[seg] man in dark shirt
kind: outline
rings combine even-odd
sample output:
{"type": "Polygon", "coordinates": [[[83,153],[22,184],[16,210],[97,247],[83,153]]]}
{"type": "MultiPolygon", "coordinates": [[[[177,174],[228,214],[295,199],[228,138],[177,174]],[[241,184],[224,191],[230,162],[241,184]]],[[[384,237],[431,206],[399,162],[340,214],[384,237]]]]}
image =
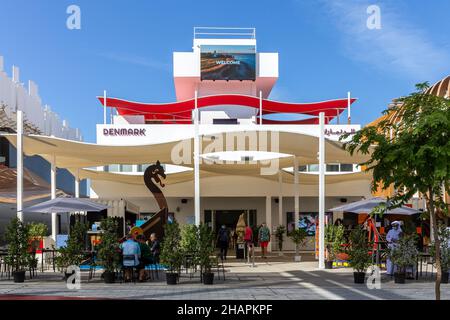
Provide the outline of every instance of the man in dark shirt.
{"type": "Polygon", "coordinates": [[[140,262],[139,267],[138,265],[139,273],[139,281],[142,282],[146,280],[147,278],[146,269],[145,271],[145,266],[150,264],[152,260],[152,256],[151,252],[150,247],[146,244],[144,235],[141,234],[136,237],[136,239],[139,245],[141,253],[140,262]]]}
{"type": "Polygon", "coordinates": [[[157,238],[156,234],[154,233],[153,232],[150,236],[150,250],[152,254],[154,263],[159,263],[160,247],[160,242],[157,238]]]}

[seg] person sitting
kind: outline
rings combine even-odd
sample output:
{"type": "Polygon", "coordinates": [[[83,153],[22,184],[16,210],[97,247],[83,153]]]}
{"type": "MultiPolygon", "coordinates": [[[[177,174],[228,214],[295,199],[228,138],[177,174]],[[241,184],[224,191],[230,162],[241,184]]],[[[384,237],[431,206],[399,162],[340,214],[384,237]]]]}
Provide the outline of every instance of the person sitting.
{"type": "Polygon", "coordinates": [[[146,273],[145,266],[151,264],[152,262],[152,255],[150,249],[150,247],[146,244],[145,237],[142,233],[136,237],[136,239],[139,245],[141,254],[140,259],[140,263],[138,267],[139,275],[139,282],[143,282],[144,281],[148,278],[146,273]]]}
{"type": "Polygon", "coordinates": [[[141,253],[139,244],[132,238],[131,234],[127,234],[126,239],[120,246],[122,251],[123,261],[123,266],[125,270],[125,281],[131,281],[132,268],[139,266],[139,260],[141,253]]]}
{"type": "Polygon", "coordinates": [[[153,261],[156,265],[157,264],[159,263],[160,247],[160,242],[157,238],[156,234],[154,233],[153,232],[150,236],[150,250],[153,257],[153,261]]]}

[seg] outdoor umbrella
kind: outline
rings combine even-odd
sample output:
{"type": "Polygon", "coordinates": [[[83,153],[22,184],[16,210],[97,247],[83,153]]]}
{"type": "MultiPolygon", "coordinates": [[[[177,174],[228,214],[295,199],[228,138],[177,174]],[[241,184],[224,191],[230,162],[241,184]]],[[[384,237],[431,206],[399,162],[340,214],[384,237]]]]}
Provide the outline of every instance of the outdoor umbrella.
{"type": "Polygon", "coordinates": [[[86,199],[78,198],[55,198],[23,209],[23,212],[27,213],[63,213],[67,212],[88,211],[101,211],[109,207],[86,199]]]}
{"type": "MultiPolygon", "coordinates": [[[[339,211],[357,213],[357,214],[362,213],[369,213],[377,206],[384,204],[388,205],[388,201],[380,197],[373,197],[375,198],[365,199],[344,205],[332,208],[327,211],[335,211],[333,212],[339,211]]],[[[422,212],[405,206],[395,208],[391,209],[387,209],[384,214],[409,215],[413,215],[422,212]]]]}

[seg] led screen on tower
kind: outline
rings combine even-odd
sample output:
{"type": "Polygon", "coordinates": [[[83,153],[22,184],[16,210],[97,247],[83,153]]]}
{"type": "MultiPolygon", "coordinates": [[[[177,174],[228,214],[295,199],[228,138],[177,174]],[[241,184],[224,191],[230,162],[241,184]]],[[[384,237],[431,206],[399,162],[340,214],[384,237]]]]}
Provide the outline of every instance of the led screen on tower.
{"type": "Polygon", "coordinates": [[[249,45],[202,45],[200,49],[201,53],[201,80],[256,80],[256,50],[255,46],[249,45]]]}

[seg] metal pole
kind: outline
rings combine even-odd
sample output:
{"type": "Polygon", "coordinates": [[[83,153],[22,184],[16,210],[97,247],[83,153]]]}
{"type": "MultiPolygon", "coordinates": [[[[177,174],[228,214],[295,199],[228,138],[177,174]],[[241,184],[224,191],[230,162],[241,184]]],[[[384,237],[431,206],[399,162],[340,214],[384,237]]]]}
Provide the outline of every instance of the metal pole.
{"type": "Polygon", "coordinates": [[[324,231],[325,225],[325,177],[325,144],[324,131],[325,127],[324,122],[324,114],[322,111],[319,115],[319,128],[320,132],[319,145],[319,268],[324,270],[325,266],[324,260],[325,256],[325,235],[324,231]]]}
{"type": "Polygon", "coordinates": [[[348,120],[348,124],[351,124],[351,94],[349,90],[347,97],[348,95],[347,104],[348,120]]]}
{"type": "Polygon", "coordinates": [[[195,220],[195,225],[200,226],[200,185],[199,162],[199,156],[200,152],[199,143],[199,118],[197,100],[198,94],[195,90],[195,98],[194,121],[194,126],[195,130],[194,137],[194,155],[193,153],[194,159],[194,198],[195,220]]]}
{"type": "Polygon", "coordinates": [[[278,203],[278,224],[279,226],[283,225],[282,214],[283,211],[282,206],[283,199],[282,190],[282,172],[283,171],[279,170],[278,175],[279,192],[278,203]]]}
{"type": "Polygon", "coordinates": [[[23,207],[23,110],[17,110],[17,150],[16,148],[17,156],[16,176],[17,180],[17,191],[16,202],[17,218],[21,221],[23,221],[23,215],[22,211],[23,207]]]}
{"type": "Polygon", "coordinates": [[[107,109],[106,103],[107,99],[106,101],[106,90],[104,90],[104,98],[103,96],[104,102],[104,108],[103,112],[104,110],[103,119],[104,117],[103,121],[105,125],[106,124],[106,120],[107,116],[106,107],[107,109]]]}
{"type": "MultiPolygon", "coordinates": [[[[53,154],[53,157],[51,163],[51,199],[55,199],[56,197],[56,158],[53,154]]],[[[53,212],[51,214],[52,238],[55,240],[56,242],[57,228],[57,213],[53,212]]]]}
{"type": "Polygon", "coordinates": [[[259,124],[262,125],[262,92],[260,89],[259,96],[260,99],[259,100],[259,124]]]}
{"type": "Polygon", "coordinates": [[[295,222],[295,229],[297,229],[299,225],[299,218],[300,220],[299,211],[299,186],[298,161],[297,157],[294,156],[294,200],[295,218],[294,216],[295,222]]]}

